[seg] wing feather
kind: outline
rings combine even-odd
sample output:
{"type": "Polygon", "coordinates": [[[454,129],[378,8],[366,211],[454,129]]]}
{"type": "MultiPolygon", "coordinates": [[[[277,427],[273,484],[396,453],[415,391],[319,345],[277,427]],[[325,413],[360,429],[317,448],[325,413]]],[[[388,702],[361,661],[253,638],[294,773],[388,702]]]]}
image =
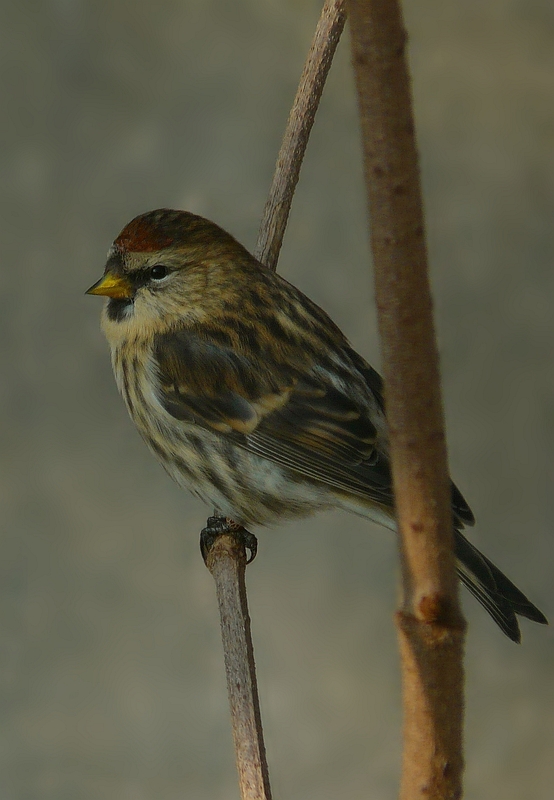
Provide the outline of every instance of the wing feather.
{"type": "Polygon", "coordinates": [[[370,418],[370,411],[338,389],[329,379],[326,383],[322,373],[308,375],[292,365],[280,365],[270,372],[258,363],[254,367],[251,358],[210,341],[193,332],[181,330],[159,336],[155,349],[160,401],[175,419],[193,421],[233,437],[238,444],[311,479],[391,505],[392,501],[388,465],[379,455],[376,446],[377,432],[370,418]]]}
{"type": "MultiPolygon", "coordinates": [[[[378,433],[372,419],[384,413],[382,378],[358,354],[345,345],[344,356],[351,369],[350,377],[357,390],[350,395],[338,388],[337,376],[314,367],[307,357],[304,364],[272,363],[270,367],[246,352],[239,352],[193,331],[182,329],[158,336],[154,352],[159,380],[159,395],[162,406],[176,419],[193,421],[232,438],[238,445],[279,464],[304,477],[359,496],[389,507],[393,505],[392,479],[387,455],[379,445],[378,433]]],[[[462,521],[472,525],[474,517],[461,494],[452,483],[453,512],[462,521]]]]}

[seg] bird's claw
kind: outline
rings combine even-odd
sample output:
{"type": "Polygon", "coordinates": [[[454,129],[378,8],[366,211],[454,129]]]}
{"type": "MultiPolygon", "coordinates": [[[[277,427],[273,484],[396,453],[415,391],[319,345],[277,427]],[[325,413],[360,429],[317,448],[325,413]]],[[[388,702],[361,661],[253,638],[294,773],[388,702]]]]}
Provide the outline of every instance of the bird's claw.
{"type": "Polygon", "coordinates": [[[257,553],[257,540],[256,536],[228,517],[212,516],[207,519],[207,526],[201,531],[200,538],[200,547],[203,560],[207,564],[208,555],[218,537],[222,535],[229,534],[236,537],[250,554],[246,561],[247,566],[253,561],[257,553]]]}

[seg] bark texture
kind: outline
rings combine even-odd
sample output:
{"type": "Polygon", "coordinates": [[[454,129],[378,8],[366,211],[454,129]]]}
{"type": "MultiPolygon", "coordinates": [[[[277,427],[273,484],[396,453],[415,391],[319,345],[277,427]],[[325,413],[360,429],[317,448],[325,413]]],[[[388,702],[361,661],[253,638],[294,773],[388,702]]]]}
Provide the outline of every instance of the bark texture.
{"type": "Polygon", "coordinates": [[[462,793],[463,657],[464,623],[458,603],[458,588],[453,551],[452,518],[437,349],[428,274],[420,180],[406,51],[406,36],[398,0],[350,0],[348,7],[351,25],[353,61],[358,89],[378,317],[381,340],[387,414],[390,428],[391,456],[401,551],[403,598],[397,621],[402,661],[404,708],[404,757],[400,796],[402,800],[460,798],[462,793]]]}

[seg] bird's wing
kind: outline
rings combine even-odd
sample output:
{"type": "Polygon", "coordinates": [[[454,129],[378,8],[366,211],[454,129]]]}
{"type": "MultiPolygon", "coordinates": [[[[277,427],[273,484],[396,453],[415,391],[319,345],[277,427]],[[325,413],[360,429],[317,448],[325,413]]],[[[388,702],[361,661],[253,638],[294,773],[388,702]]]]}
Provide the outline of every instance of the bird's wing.
{"type": "Polygon", "coordinates": [[[271,370],[257,362],[255,369],[247,356],[189,331],[178,330],[158,337],[154,353],[159,380],[159,398],[165,409],[176,419],[194,421],[231,438],[239,445],[310,479],[362,496],[389,507],[393,501],[388,459],[376,448],[377,433],[368,408],[361,407],[322,374],[316,376],[289,364],[273,365],[271,370]]]}
{"type": "MultiPolygon", "coordinates": [[[[251,359],[235,350],[188,331],[177,330],[158,337],[155,349],[161,403],[175,419],[194,421],[230,437],[239,445],[308,478],[363,497],[387,507],[393,506],[392,479],[387,455],[377,447],[377,433],[370,414],[384,414],[383,385],[380,375],[347,345],[344,350],[345,360],[350,362],[353,380],[364,380],[368,401],[365,405],[355,401],[322,371],[317,372],[289,364],[253,367],[251,359]]],[[[453,512],[460,523],[473,525],[474,518],[469,506],[453,482],[451,488],[453,512]]]]}

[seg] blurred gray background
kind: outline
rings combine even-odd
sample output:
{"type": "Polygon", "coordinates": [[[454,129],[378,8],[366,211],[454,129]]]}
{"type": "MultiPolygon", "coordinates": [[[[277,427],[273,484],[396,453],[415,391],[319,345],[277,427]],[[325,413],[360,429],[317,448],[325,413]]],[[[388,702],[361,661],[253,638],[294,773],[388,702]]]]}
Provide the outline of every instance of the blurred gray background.
{"type": "MultiPolygon", "coordinates": [[[[107,248],[124,224],[138,213],[161,206],[185,208],[211,217],[253,248],[279,142],[321,4],[312,0],[162,0],[150,3],[127,0],[23,0],[0,5],[3,110],[0,195],[2,227],[1,355],[2,453],[0,799],[5,800],[224,800],[237,796],[214,588],[197,546],[208,509],[172,484],[141,443],[117,395],[99,322],[100,301],[82,294],[101,274],[107,248]]],[[[553,620],[554,336],[554,7],[551,0],[406,0],[405,11],[409,33],[452,471],[478,518],[474,539],[553,620]]],[[[399,674],[393,618],[397,588],[396,546],[391,535],[349,515],[331,514],[260,534],[259,558],[247,573],[262,706],[275,797],[289,800],[396,797],[400,752],[399,674]]],[[[294,204],[279,270],[329,311],[363,354],[379,367],[354,91],[346,35],[329,78],[294,204]]],[[[467,649],[467,798],[550,800],[554,783],[554,638],[552,630],[523,622],[523,646],[510,643],[473,599],[463,595],[469,626],[467,649]]]]}

